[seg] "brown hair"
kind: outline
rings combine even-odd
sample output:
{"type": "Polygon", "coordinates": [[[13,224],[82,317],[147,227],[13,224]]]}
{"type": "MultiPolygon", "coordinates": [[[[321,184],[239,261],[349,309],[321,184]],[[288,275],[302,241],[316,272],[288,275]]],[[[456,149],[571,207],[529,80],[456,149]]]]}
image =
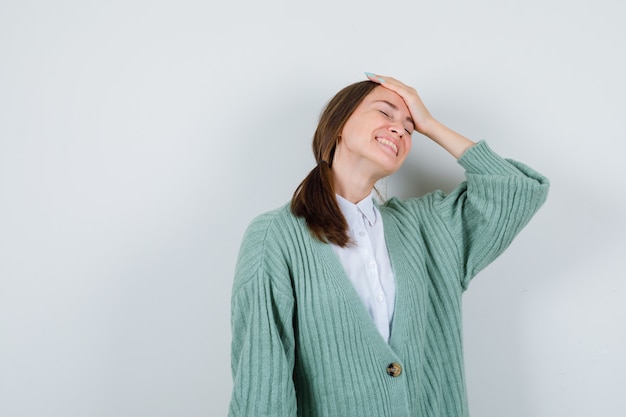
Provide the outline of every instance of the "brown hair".
{"type": "Polygon", "coordinates": [[[307,226],[314,237],[323,242],[333,243],[343,248],[350,244],[347,222],[340,210],[335,195],[333,180],[333,174],[331,170],[336,147],[345,123],[362,101],[378,84],[371,81],[363,81],[349,85],[337,93],[328,103],[321,115],[313,140],[312,147],[317,164],[300,184],[295,191],[291,201],[291,210],[296,216],[305,218],[307,226]]]}

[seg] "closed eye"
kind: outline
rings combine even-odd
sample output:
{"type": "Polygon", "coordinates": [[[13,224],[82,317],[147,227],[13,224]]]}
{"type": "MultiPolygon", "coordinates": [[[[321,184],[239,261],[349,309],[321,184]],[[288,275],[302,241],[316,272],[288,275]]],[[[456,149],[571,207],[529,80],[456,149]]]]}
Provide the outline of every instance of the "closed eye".
{"type": "MultiPolygon", "coordinates": [[[[387,118],[392,118],[392,116],[387,112],[385,110],[379,109],[378,111],[382,114],[387,118]]],[[[412,131],[408,130],[410,129],[405,128],[406,133],[410,135],[412,135],[412,131]]]]}

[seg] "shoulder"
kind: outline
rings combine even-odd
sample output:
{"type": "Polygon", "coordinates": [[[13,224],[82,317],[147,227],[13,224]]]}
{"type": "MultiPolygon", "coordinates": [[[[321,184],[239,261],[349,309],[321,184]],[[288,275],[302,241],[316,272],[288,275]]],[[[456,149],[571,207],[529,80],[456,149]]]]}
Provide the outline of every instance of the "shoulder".
{"type": "Polygon", "coordinates": [[[413,236],[427,224],[431,229],[441,225],[441,220],[437,208],[438,202],[446,197],[442,191],[436,190],[420,197],[408,198],[404,199],[396,197],[392,197],[383,204],[378,207],[383,219],[386,229],[389,227],[399,233],[406,236],[413,236]]]}
{"type": "Polygon", "coordinates": [[[293,239],[287,238],[302,228],[301,219],[294,217],[288,203],[276,209],[260,214],[251,221],[244,234],[238,255],[235,282],[235,287],[243,285],[261,274],[276,278],[289,269],[287,255],[289,244],[293,239]]]}
{"type": "Polygon", "coordinates": [[[379,210],[388,216],[400,219],[408,217],[413,218],[416,216],[422,216],[427,215],[433,210],[436,203],[445,197],[445,194],[440,190],[436,190],[422,196],[403,199],[397,197],[393,197],[378,206],[379,210]]]}
{"type": "Polygon", "coordinates": [[[244,234],[243,243],[247,243],[255,245],[271,241],[273,236],[282,233],[287,233],[292,229],[299,227],[300,219],[296,218],[291,211],[289,204],[284,204],[283,206],[261,214],[254,218],[248,226],[244,234]]]}

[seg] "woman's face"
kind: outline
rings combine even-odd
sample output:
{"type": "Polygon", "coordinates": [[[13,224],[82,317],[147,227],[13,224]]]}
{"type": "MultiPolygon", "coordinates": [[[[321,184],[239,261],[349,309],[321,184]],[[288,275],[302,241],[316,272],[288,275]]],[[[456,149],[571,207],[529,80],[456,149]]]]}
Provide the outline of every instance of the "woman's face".
{"type": "Polygon", "coordinates": [[[351,169],[378,179],[388,176],[399,169],[411,148],[411,134],[415,128],[410,113],[403,99],[396,93],[383,87],[378,86],[367,95],[348,119],[344,126],[335,154],[333,164],[347,164],[351,169]]]}

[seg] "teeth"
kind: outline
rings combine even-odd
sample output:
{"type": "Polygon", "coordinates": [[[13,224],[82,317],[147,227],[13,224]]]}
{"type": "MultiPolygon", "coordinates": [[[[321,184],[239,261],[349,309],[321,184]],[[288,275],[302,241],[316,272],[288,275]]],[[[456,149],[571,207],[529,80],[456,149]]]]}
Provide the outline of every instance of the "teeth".
{"type": "Polygon", "coordinates": [[[398,151],[396,144],[391,141],[384,138],[378,137],[376,138],[378,142],[391,147],[397,155],[398,151]]]}

